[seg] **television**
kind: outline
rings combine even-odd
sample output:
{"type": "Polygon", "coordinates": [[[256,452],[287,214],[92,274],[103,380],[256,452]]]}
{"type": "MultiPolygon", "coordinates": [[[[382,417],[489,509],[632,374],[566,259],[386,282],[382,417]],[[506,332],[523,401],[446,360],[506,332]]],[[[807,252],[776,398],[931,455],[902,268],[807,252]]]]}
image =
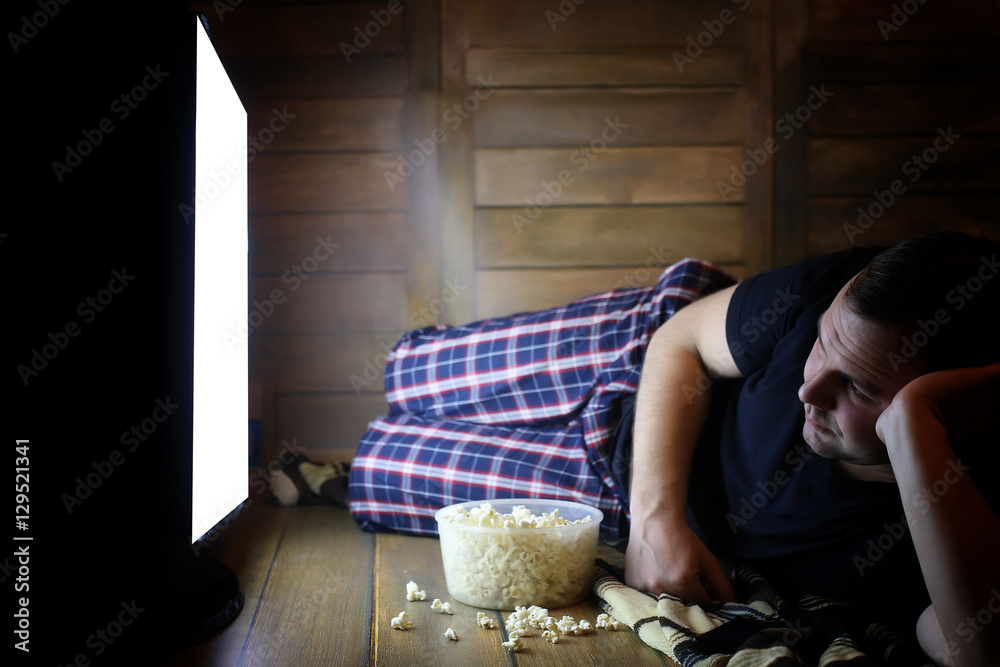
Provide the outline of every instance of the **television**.
{"type": "Polygon", "coordinates": [[[18,19],[9,87],[18,104],[7,105],[11,165],[10,212],[0,230],[0,259],[7,315],[4,437],[25,478],[17,499],[23,528],[12,528],[14,549],[24,549],[24,564],[0,557],[0,584],[13,593],[14,657],[22,664],[147,663],[215,633],[238,614],[244,601],[239,581],[225,565],[206,558],[201,540],[245,502],[248,494],[248,341],[231,342],[248,316],[248,234],[247,113],[201,19],[180,3],[143,3],[110,13],[89,3],[52,3],[49,14],[30,1],[8,6],[18,19]]]}

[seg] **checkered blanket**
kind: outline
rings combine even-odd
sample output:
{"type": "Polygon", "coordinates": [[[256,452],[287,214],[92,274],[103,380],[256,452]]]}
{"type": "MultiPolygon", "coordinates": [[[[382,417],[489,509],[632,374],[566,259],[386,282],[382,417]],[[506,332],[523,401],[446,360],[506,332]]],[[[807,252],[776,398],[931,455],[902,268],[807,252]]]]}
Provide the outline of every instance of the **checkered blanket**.
{"type": "Polygon", "coordinates": [[[733,283],[733,277],[705,262],[688,258],[665,269],[655,286],[611,291],[551,309],[480,321],[464,326],[434,326],[405,333],[387,359],[385,378],[389,414],[371,421],[352,463],[349,482],[351,512],[360,527],[370,530],[436,535],[433,513],[442,506],[464,501],[521,497],[539,497],[588,503],[604,511],[603,534],[615,537],[625,517],[625,499],[612,477],[607,446],[621,417],[621,399],[636,391],[646,346],[652,333],[680,308],[704,294],[733,283]]]}
{"type": "Polygon", "coordinates": [[[932,667],[931,663],[913,642],[905,640],[884,625],[869,621],[854,607],[812,596],[805,596],[795,601],[785,600],[753,569],[743,566],[735,567],[735,586],[747,603],[723,603],[707,608],[685,604],[670,595],[654,596],[625,586],[620,556],[607,556],[607,549],[598,560],[598,574],[594,588],[607,612],[630,627],[649,645],[665,654],[683,667],[776,667],[812,665],[819,667],[932,667]]]}

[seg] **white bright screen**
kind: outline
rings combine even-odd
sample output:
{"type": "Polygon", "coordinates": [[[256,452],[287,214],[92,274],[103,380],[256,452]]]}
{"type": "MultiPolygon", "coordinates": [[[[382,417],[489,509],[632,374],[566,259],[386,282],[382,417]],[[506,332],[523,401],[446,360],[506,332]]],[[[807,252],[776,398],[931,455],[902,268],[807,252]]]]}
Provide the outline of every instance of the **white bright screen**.
{"type": "Polygon", "coordinates": [[[195,258],[192,542],[197,540],[247,498],[248,474],[248,358],[246,338],[238,338],[239,326],[247,321],[248,288],[247,189],[247,115],[200,21],[196,19],[197,41],[195,217],[195,258]]]}

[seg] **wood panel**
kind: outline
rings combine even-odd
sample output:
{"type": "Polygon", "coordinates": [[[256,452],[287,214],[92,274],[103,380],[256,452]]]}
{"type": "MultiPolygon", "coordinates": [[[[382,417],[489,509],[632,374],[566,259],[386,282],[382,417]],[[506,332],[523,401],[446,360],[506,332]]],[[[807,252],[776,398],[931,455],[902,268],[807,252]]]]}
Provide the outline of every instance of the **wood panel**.
{"type": "Polygon", "coordinates": [[[255,214],[299,211],[304,212],[335,211],[376,211],[401,210],[405,205],[406,183],[387,180],[387,173],[396,173],[402,157],[399,153],[378,152],[374,153],[348,153],[277,155],[261,154],[251,163],[249,175],[250,207],[255,214]]]}
{"type": "Polygon", "coordinates": [[[369,422],[377,416],[387,414],[388,409],[384,393],[353,395],[326,393],[313,394],[293,393],[284,393],[276,396],[276,406],[279,441],[295,439],[299,446],[319,452],[316,458],[348,460],[353,456],[369,422]]]}
{"type": "Polygon", "coordinates": [[[277,5],[252,4],[247,2],[218,2],[214,3],[196,3],[191,7],[207,15],[212,29],[213,44],[219,52],[231,55],[286,56],[310,56],[336,55],[345,59],[356,57],[355,50],[367,55],[402,54],[404,50],[402,12],[394,14],[386,12],[386,3],[342,3],[308,4],[284,3],[277,5]]]}
{"type": "Polygon", "coordinates": [[[405,277],[399,273],[331,274],[314,273],[303,280],[295,274],[284,276],[255,276],[250,279],[251,306],[248,322],[254,329],[253,334],[338,333],[383,331],[388,332],[400,331],[406,326],[405,277]],[[254,312],[260,312],[262,317],[253,316],[254,312]]]}
{"type": "Polygon", "coordinates": [[[996,212],[1000,207],[1000,195],[966,196],[929,196],[916,194],[902,197],[880,215],[862,216],[858,209],[878,214],[875,198],[811,198],[808,207],[808,254],[815,255],[839,251],[851,246],[891,245],[907,238],[941,229],[955,230],[1000,241],[1000,225],[996,218],[996,212]]]}
{"type": "Polygon", "coordinates": [[[253,216],[250,220],[250,270],[257,274],[283,274],[314,254],[319,246],[321,258],[327,251],[320,241],[336,246],[320,266],[324,272],[345,271],[401,271],[405,266],[406,250],[403,238],[405,218],[401,212],[386,213],[338,213],[253,216]]]}
{"type": "MultiPolygon", "coordinates": [[[[633,267],[599,268],[495,270],[478,272],[477,281],[477,318],[488,318],[564,305],[576,299],[615,289],[654,285],[663,269],[639,264],[633,267]]],[[[719,265],[723,269],[741,277],[744,273],[740,265],[719,265]]]]}
{"type": "Polygon", "coordinates": [[[931,2],[915,0],[908,2],[885,3],[868,0],[818,0],[809,3],[812,23],[812,36],[814,40],[847,42],[904,40],[912,41],[997,39],[1000,35],[996,23],[997,14],[993,5],[975,0],[947,0],[931,2]]]}
{"type": "Polygon", "coordinates": [[[327,335],[308,333],[276,336],[254,335],[250,342],[251,380],[269,385],[275,391],[335,392],[354,395],[362,393],[381,395],[384,391],[383,371],[386,357],[399,338],[399,333],[344,333],[327,335]]]}
{"type": "Polygon", "coordinates": [[[812,40],[802,46],[803,69],[810,81],[831,85],[848,82],[882,85],[919,82],[926,84],[971,84],[980,85],[1000,82],[1000,52],[989,42],[927,42],[893,41],[888,43],[848,42],[825,42],[812,40]]]}
{"type": "Polygon", "coordinates": [[[469,21],[470,43],[474,46],[560,46],[575,45],[593,48],[639,44],[676,44],[684,46],[688,37],[694,38],[707,29],[705,23],[718,21],[712,43],[735,44],[742,40],[744,13],[751,2],[676,0],[668,3],[657,0],[633,0],[626,4],[611,0],[589,0],[585,2],[513,2],[502,0],[479,0],[470,3],[469,21]],[[720,16],[727,9],[732,15],[720,16]]]}
{"type": "Polygon", "coordinates": [[[313,57],[276,55],[272,56],[226,56],[223,61],[234,85],[243,101],[283,99],[363,98],[401,96],[406,92],[408,85],[406,58],[394,56],[358,57],[350,63],[340,56],[313,57]]]}
{"type": "Polygon", "coordinates": [[[810,123],[810,132],[812,136],[874,134],[885,136],[913,134],[924,134],[935,128],[953,125],[962,133],[995,133],[1000,131],[1000,90],[995,86],[931,84],[914,83],[891,85],[858,85],[842,84],[831,88],[832,96],[825,105],[823,114],[816,114],[810,123]]]}
{"type": "Polygon", "coordinates": [[[482,85],[484,81],[498,86],[517,87],[643,86],[693,85],[706,86],[737,86],[744,82],[745,52],[738,48],[715,47],[706,50],[689,64],[679,68],[672,57],[676,50],[640,48],[621,50],[596,51],[592,50],[570,51],[494,49],[470,49],[467,54],[466,81],[471,86],[482,85]]]}
{"type": "Polygon", "coordinates": [[[661,90],[633,89],[598,90],[592,89],[568,90],[496,90],[475,115],[477,147],[572,146],[590,142],[604,126],[606,118],[620,117],[629,127],[615,142],[621,146],[722,144],[739,143],[742,139],[742,99],[736,89],[698,89],[661,90]]]}
{"type": "MultiPolygon", "coordinates": [[[[508,150],[482,149],[476,152],[476,203],[481,206],[500,206],[523,205],[545,208],[550,205],[600,204],[719,203],[718,181],[729,181],[730,169],[741,163],[741,150],[737,147],[662,147],[608,148],[602,152],[585,149],[518,149],[508,150]],[[555,191],[556,184],[560,186],[559,195],[553,196],[549,190],[555,191]]],[[[742,188],[731,196],[732,201],[742,200],[742,188]]],[[[594,141],[604,141],[599,132],[594,141]]]]}
{"type": "Polygon", "coordinates": [[[276,117],[275,109],[284,116],[292,116],[286,126],[274,134],[273,141],[265,148],[269,152],[365,151],[397,151],[403,149],[403,99],[391,98],[309,100],[259,100],[246,103],[250,135],[256,136],[259,130],[271,127],[271,119],[276,117]]]}
{"type": "MultiPolygon", "coordinates": [[[[994,189],[1000,181],[1000,166],[994,158],[1000,153],[1000,138],[967,136],[945,138],[947,127],[942,134],[931,130],[921,137],[893,138],[873,137],[814,139],[809,146],[809,193],[815,195],[842,194],[871,194],[887,190],[894,181],[900,181],[908,192],[982,192],[994,189]]],[[[961,135],[960,125],[953,130],[961,135]]]]}
{"type": "MultiPolygon", "coordinates": [[[[442,145],[439,193],[441,200],[441,273],[456,277],[468,284],[473,284],[475,279],[473,225],[475,211],[473,165],[474,138],[476,117],[469,118],[469,110],[480,100],[465,82],[466,54],[469,47],[468,16],[473,10],[471,4],[462,0],[443,0],[441,7],[441,89],[439,103],[439,111],[442,122],[447,123],[450,139],[442,145]]],[[[442,322],[458,324],[472,320],[475,316],[474,292],[470,291],[446,306],[442,316],[442,322]]]]}
{"type": "Polygon", "coordinates": [[[662,268],[685,257],[696,257],[719,263],[739,263],[744,260],[743,207],[726,205],[662,206],[553,207],[544,210],[529,224],[521,224],[511,216],[523,213],[523,209],[490,208],[477,211],[477,266],[481,269],[508,268],[633,266],[637,264],[662,268]]]}

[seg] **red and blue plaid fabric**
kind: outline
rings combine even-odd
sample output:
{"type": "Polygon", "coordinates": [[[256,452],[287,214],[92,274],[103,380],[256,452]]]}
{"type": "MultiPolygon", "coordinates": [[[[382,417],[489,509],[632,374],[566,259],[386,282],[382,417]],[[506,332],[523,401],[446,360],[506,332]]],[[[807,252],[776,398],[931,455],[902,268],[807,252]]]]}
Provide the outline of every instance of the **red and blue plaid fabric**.
{"type": "Polygon", "coordinates": [[[385,378],[389,414],[371,421],[350,467],[351,515],[363,529],[432,535],[438,532],[432,514],[442,506],[465,501],[521,497],[538,497],[587,503],[603,510],[602,536],[614,538],[626,517],[625,501],[612,478],[607,446],[621,417],[620,399],[636,392],[646,346],[652,333],[681,307],[702,295],[733,283],[734,277],[701,260],[686,259],[667,268],[653,287],[617,290],[585,298],[562,307],[486,320],[462,326],[433,326],[405,333],[387,359],[385,378]]]}

